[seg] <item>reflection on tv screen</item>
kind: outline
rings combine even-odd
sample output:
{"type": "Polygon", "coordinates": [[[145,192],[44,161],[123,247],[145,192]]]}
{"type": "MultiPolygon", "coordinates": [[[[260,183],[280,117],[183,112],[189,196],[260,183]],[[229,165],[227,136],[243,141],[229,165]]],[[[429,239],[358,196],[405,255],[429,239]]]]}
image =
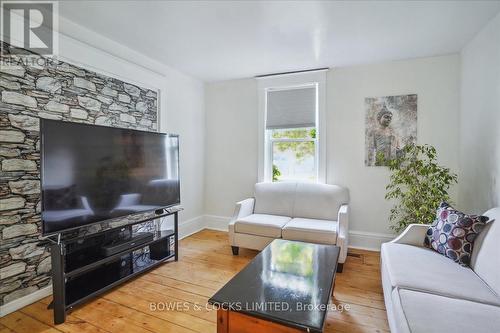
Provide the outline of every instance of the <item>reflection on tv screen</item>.
{"type": "Polygon", "coordinates": [[[45,234],[85,225],[131,214],[155,210],[180,203],[179,178],[179,144],[177,136],[164,134],[48,120],[42,120],[41,129],[42,133],[41,148],[42,178],[42,211],[43,229],[45,234]]]}

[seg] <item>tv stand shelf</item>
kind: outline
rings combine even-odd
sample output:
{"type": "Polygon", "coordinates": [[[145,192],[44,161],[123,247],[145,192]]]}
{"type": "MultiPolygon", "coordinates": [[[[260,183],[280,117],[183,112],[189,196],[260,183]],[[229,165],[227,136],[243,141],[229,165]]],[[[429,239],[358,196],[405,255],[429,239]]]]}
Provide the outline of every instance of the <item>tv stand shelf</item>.
{"type": "MultiPolygon", "coordinates": [[[[70,280],[73,282],[67,283],[66,296],[66,311],[70,310],[74,307],[130,279],[131,279],[147,270],[149,270],[174,257],[176,254],[171,254],[160,260],[144,260],[144,266],[137,265],[133,264],[130,274],[122,277],[119,275],[103,276],[101,273],[106,270],[103,267],[90,272],[93,274],[85,274],[81,275],[77,278],[70,280]]],[[[132,260],[137,260],[138,255],[132,257],[132,260]]]]}
{"type": "MultiPolygon", "coordinates": [[[[128,249],[109,256],[100,255],[87,258],[82,262],[81,261],[82,266],[76,267],[64,273],[65,277],[74,277],[94,268],[115,260],[123,255],[142,248],[146,245],[150,245],[161,241],[171,237],[175,235],[175,232],[172,230],[163,230],[154,232],[154,237],[152,241],[132,247],[128,249]]],[[[65,268],[68,268],[67,264],[65,268]]]]}
{"type": "MultiPolygon", "coordinates": [[[[103,246],[111,241],[121,240],[123,236],[126,243],[133,238],[132,225],[115,229],[81,238],[68,240],[53,244],[51,249],[53,284],[53,299],[51,306],[54,310],[54,323],[59,324],[65,321],[67,311],[80,304],[126,281],[163,263],[172,259],[178,261],[178,210],[168,215],[174,215],[174,230],[168,230],[154,231],[152,239],[134,246],[134,242],[130,242],[130,246],[112,255],[105,256],[102,250],[103,246]]],[[[150,219],[155,220],[157,216],[150,219]]]]}

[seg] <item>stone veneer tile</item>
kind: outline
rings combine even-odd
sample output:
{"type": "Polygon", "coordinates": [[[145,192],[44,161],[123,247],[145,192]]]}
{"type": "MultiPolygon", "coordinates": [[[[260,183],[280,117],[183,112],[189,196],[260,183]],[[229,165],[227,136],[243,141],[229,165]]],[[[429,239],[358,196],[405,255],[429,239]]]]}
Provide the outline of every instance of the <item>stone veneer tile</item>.
{"type": "Polygon", "coordinates": [[[74,86],[96,92],[96,85],[92,82],[83,78],[79,77],[75,77],[74,76],[73,81],[74,86]]]}
{"type": "Polygon", "coordinates": [[[13,143],[20,143],[24,142],[25,137],[25,133],[15,130],[0,130],[0,142],[13,143]]]}
{"type": "Polygon", "coordinates": [[[33,171],[37,170],[37,166],[35,161],[31,160],[19,159],[4,159],[1,164],[1,170],[4,171],[33,171]]]}
{"type": "Polygon", "coordinates": [[[51,93],[55,93],[60,92],[62,86],[61,82],[56,78],[50,77],[43,76],[45,77],[39,77],[36,81],[36,88],[43,91],[51,93]]]}
{"type": "Polygon", "coordinates": [[[27,107],[36,108],[38,104],[36,99],[30,96],[22,94],[17,92],[7,91],[2,91],[1,96],[1,101],[7,104],[12,104],[25,106],[27,107]]]}
{"type": "Polygon", "coordinates": [[[2,239],[8,239],[13,238],[24,235],[28,235],[36,233],[38,229],[36,224],[24,224],[20,223],[22,224],[17,224],[6,227],[2,230],[2,239]]]}
{"type": "Polygon", "coordinates": [[[101,102],[92,98],[82,96],[78,96],[78,102],[80,106],[91,111],[99,111],[101,107],[101,102]]]}
{"type": "Polygon", "coordinates": [[[69,111],[69,106],[65,104],[64,104],[51,100],[44,106],[45,110],[55,112],[61,113],[65,113],[69,111]]]}
{"type": "Polygon", "coordinates": [[[71,113],[71,117],[73,118],[80,119],[85,120],[83,119],[88,119],[88,112],[82,109],[76,109],[72,108],[70,111],[71,113]]]}
{"type": "Polygon", "coordinates": [[[23,262],[17,262],[2,268],[0,268],[0,276],[4,279],[25,272],[27,264],[23,262]]]}
{"type": "Polygon", "coordinates": [[[0,211],[5,211],[17,209],[22,208],[25,206],[26,200],[22,197],[17,196],[19,197],[1,198],[0,199],[0,211]]]}
{"type": "Polygon", "coordinates": [[[13,194],[20,194],[24,195],[33,194],[39,194],[40,192],[40,181],[38,180],[21,180],[17,181],[12,181],[8,183],[10,189],[13,194]]]}
{"type": "Polygon", "coordinates": [[[9,114],[8,117],[10,122],[13,127],[28,131],[39,131],[39,120],[38,118],[20,114],[9,114]]]}

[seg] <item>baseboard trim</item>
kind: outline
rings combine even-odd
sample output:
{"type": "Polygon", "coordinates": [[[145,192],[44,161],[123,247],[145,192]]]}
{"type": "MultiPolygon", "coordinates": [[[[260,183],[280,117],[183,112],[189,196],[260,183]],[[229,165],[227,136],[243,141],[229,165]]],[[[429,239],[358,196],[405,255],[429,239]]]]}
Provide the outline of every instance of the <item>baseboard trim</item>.
{"type": "Polygon", "coordinates": [[[228,225],[230,221],[230,217],[211,215],[204,215],[205,228],[207,229],[221,231],[228,232],[228,225]]]}
{"type": "Polygon", "coordinates": [[[187,237],[204,229],[205,229],[205,221],[204,216],[199,216],[192,219],[183,222],[179,224],[179,239],[182,239],[187,237]]]}
{"type": "Polygon", "coordinates": [[[52,294],[52,285],[47,286],[32,293],[17,299],[1,306],[0,307],[0,317],[7,315],[15,311],[33,303],[52,294]]]}
{"type": "Polygon", "coordinates": [[[390,234],[376,233],[359,231],[353,230],[349,230],[349,248],[360,249],[365,250],[376,251],[380,252],[381,246],[384,243],[390,241],[395,238],[395,235],[390,234]]]}

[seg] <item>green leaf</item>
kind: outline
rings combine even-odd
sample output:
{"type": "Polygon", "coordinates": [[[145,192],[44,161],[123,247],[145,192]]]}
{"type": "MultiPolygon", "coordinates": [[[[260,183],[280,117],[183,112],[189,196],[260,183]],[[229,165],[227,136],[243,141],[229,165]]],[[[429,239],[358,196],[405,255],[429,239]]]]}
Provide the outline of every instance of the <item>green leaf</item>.
{"type": "Polygon", "coordinates": [[[413,223],[431,223],[434,219],[437,207],[441,201],[449,201],[448,191],[451,185],[457,183],[458,176],[451,172],[449,168],[438,165],[437,160],[437,151],[432,145],[418,145],[410,144],[402,148],[403,154],[394,160],[384,161],[391,171],[390,182],[386,187],[385,200],[395,200],[396,202],[390,213],[389,219],[391,223],[391,228],[398,232],[406,228],[407,225],[413,223]]]}

